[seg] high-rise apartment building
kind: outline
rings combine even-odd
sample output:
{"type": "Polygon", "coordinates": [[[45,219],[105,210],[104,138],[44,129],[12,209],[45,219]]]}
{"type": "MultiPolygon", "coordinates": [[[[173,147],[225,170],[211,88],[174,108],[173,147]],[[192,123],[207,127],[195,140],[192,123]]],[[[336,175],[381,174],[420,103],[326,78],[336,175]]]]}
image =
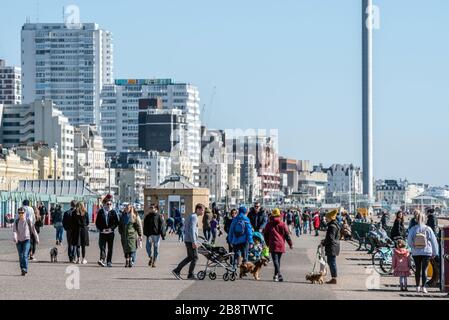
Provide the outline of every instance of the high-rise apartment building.
{"type": "Polygon", "coordinates": [[[21,36],[22,58],[23,102],[31,103],[38,99],[52,99],[72,125],[91,124],[100,125],[100,96],[103,85],[113,84],[113,41],[111,32],[101,29],[96,23],[89,23],[81,24],[77,27],[69,26],[63,23],[26,23],[22,28],[21,36]]]}
{"type": "Polygon", "coordinates": [[[21,68],[12,66],[6,66],[6,61],[1,59],[0,60],[0,103],[5,105],[10,104],[20,104],[22,100],[22,93],[21,68]]]}

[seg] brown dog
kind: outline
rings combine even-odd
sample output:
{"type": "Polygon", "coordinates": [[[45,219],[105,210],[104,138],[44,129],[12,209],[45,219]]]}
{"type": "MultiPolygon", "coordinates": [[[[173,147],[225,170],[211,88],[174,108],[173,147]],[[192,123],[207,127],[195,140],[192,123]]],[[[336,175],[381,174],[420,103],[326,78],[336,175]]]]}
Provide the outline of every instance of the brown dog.
{"type": "Polygon", "coordinates": [[[249,273],[251,273],[253,276],[255,280],[260,280],[260,276],[262,267],[268,265],[268,260],[264,258],[261,259],[255,263],[249,262],[242,263],[240,267],[240,274],[239,276],[241,279],[249,273]]]}
{"type": "Polygon", "coordinates": [[[318,283],[319,284],[323,284],[324,282],[324,273],[322,272],[318,272],[320,273],[310,273],[306,275],[306,280],[311,281],[312,284],[318,283]]]}

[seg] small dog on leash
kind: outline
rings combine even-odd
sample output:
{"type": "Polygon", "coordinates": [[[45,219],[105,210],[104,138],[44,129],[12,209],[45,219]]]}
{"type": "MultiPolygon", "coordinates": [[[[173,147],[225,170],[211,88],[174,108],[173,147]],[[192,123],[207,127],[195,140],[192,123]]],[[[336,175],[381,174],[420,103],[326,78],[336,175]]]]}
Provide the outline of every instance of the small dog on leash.
{"type": "Polygon", "coordinates": [[[251,273],[253,276],[255,280],[260,280],[260,276],[262,267],[268,265],[268,260],[264,258],[263,258],[258,261],[254,263],[250,262],[246,262],[241,264],[240,269],[240,276],[239,274],[240,279],[241,279],[249,273],[251,273]]]}
{"type": "Polygon", "coordinates": [[[318,272],[320,273],[310,273],[306,275],[306,279],[307,281],[311,281],[312,284],[318,283],[319,284],[323,284],[324,282],[324,278],[325,274],[322,272],[318,272]]]}
{"type": "Polygon", "coordinates": [[[50,250],[50,255],[51,261],[52,263],[56,263],[58,262],[57,260],[58,252],[58,248],[55,247],[50,250]]]}

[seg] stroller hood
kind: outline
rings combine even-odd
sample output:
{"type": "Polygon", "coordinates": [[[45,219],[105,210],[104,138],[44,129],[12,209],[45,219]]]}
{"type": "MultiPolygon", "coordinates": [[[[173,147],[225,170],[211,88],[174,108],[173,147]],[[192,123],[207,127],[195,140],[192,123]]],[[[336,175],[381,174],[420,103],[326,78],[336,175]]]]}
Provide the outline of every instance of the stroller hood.
{"type": "Polygon", "coordinates": [[[265,243],[263,235],[259,232],[254,232],[253,235],[253,239],[257,239],[261,242],[260,243],[264,244],[265,243]]]}

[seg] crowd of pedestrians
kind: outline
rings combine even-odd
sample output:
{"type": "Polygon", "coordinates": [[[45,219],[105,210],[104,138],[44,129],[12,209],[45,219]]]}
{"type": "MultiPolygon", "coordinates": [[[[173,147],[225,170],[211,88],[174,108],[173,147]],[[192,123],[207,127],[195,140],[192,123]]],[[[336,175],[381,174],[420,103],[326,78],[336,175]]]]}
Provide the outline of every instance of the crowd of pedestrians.
{"type": "MultiPolygon", "coordinates": [[[[293,250],[292,236],[300,237],[307,234],[316,236],[320,235],[319,231],[325,231],[326,235],[320,243],[323,247],[332,278],[327,284],[337,284],[337,258],[340,252],[340,240],[351,240],[351,228],[352,220],[350,214],[336,210],[320,212],[306,209],[302,211],[291,209],[284,211],[276,208],[271,211],[264,209],[258,201],[249,210],[245,207],[234,208],[223,215],[214,203],[211,210],[201,204],[196,205],[194,212],[184,218],[176,207],[172,207],[171,216],[166,218],[159,211],[158,204],[151,204],[142,219],[132,205],[126,205],[120,211],[115,208],[112,196],[108,195],[103,199],[102,204],[96,215],[95,226],[99,234],[98,239],[99,255],[98,266],[111,268],[116,228],[120,237],[126,269],[135,266],[137,249],[142,248],[145,235],[145,247],[148,257],[148,266],[155,268],[159,259],[161,241],[171,234],[178,236],[178,240],[184,243],[186,248],[186,256],[172,272],[176,278],[180,279],[182,269],[189,264],[187,279],[195,279],[195,269],[198,259],[198,248],[201,242],[198,235],[199,224],[202,224],[203,240],[214,245],[224,232],[228,251],[233,254],[232,263],[235,271],[243,263],[260,259],[262,251],[269,252],[274,268],[273,281],[278,282],[284,281],[281,269],[281,261],[286,252],[286,243],[293,250]]],[[[433,209],[428,209],[426,215],[416,210],[407,229],[404,222],[404,213],[400,211],[396,213],[390,235],[395,245],[392,263],[393,276],[399,277],[400,291],[408,291],[407,279],[411,274],[411,261],[414,261],[416,290],[427,294],[427,270],[430,260],[438,258],[440,250],[438,240],[438,222],[433,209]]],[[[62,212],[61,205],[55,205],[50,211],[51,223],[55,230],[56,247],[63,244],[63,232],[66,231],[67,253],[70,263],[87,264],[86,249],[90,244],[89,237],[89,215],[83,202],[72,201],[69,210],[62,212]]],[[[24,200],[13,222],[13,237],[18,251],[21,274],[26,276],[29,266],[28,261],[36,260],[35,255],[39,241],[39,234],[48,216],[48,209],[41,203],[34,207],[30,206],[30,201],[24,200]]],[[[386,236],[387,214],[383,212],[380,222],[380,227],[370,232],[378,234],[381,229],[386,236]]],[[[365,218],[357,215],[356,220],[365,218]]]]}

